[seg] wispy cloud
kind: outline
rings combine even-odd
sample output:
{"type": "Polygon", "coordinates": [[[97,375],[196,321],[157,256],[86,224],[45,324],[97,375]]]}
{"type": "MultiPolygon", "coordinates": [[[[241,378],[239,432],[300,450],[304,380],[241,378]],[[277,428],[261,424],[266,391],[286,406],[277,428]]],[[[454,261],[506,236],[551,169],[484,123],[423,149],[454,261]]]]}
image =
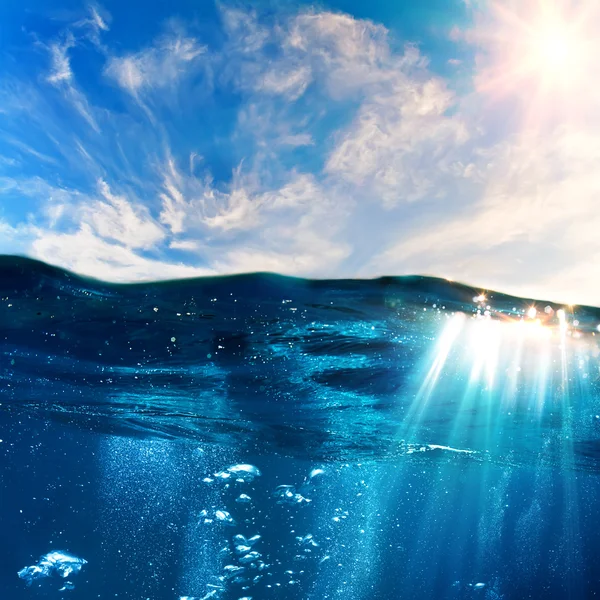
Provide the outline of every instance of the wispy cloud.
{"type": "Polygon", "coordinates": [[[469,129],[460,118],[446,116],[445,112],[452,106],[452,97],[440,82],[433,79],[423,82],[418,82],[399,74],[397,80],[388,92],[378,94],[364,103],[353,123],[340,137],[340,141],[329,157],[326,166],[327,173],[341,177],[345,181],[369,191],[375,201],[380,201],[388,208],[402,202],[410,202],[432,196],[440,197],[445,195],[444,183],[455,176],[456,171],[451,167],[459,161],[461,145],[469,139],[469,129]]]}
{"type": "Polygon", "coordinates": [[[310,68],[306,64],[294,69],[283,71],[270,70],[265,73],[261,80],[259,80],[256,86],[257,91],[275,94],[284,95],[293,101],[303,95],[312,79],[312,73],[310,68]]]}
{"type": "Polygon", "coordinates": [[[145,207],[133,204],[123,196],[114,194],[104,180],[98,182],[98,196],[92,197],[74,190],[53,187],[41,179],[0,181],[0,193],[18,192],[25,197],[45,200],[36,212],[29,215],[28,221],[14,226],[0,219],[0,251],[8,253],[26,251],[36,258],[96,277],[119,281],[199,276],[213,273],[212,269],[189,266],[172,260],[166,261],[147,256],[144,250],[154,250],[164,237],[162,229],[150,216],[145,207]]]}
{"type": "Polygon", "coordinates": [[[97,31],[109,31],[109,26],[110,16],[105,10],[98,6],[91,5],[89,8],[90,13],[90,17],[89,21],[96,30],[97,31]]]}
{"type": "MultiPolygon", "coordinates": [[[[180,189],[183,183],[183,179],[177,170],[172,157],[168,157],[167,166],[164,172],[163,190],[160,194],[162,202],[162,209],[160,213],[160,221],[164,224],[168,226],[173,234],[181,234],[184,230],[184,223],[190,211],[190,205],[186,200],[180,189]]],[[[202,186],[194,186],[200,193],[204,193],[202,186]]],[[[192,173],[190,173],[190,181],[196,182],[192,173]]]]}
{"type": "Polygon", "coordinates": [[[113,55],[109,57],[104,72],[105,76],[115,82],[121,89],[129,94],[154,125],[159,125],[154,113],[156,105],[165,105],[176,91],[178,85],[201,67],[200,57],[206,53],[206,47],[200,44],[196,38],[186,35],[183,26],[172,22],[167,32],[153,42],[151,46],[137,52],[126,54],[121,56],[113,55]]]}
{"type": "MultiPolygon", "coordinates": [[[[417,273],[447,276],[519,293],[553,296],[564,280],[585,288],[581,298],[600,293],[597,284],[585,283],[583,260],[600,256],[594,203],[600,188],[595,165],[600,156],[599,129],[591,120],[587,132],[573,125],[525,134],[499,122],[501,113],[491,114],[476,92],[460,95],[454,82],[436,72],[421,49],[397,39],[382,25],[350,15],[313,9],[260,11],[220,4],[216,35],[203,37],[203,27],[191,20],[168,21],[162,34],[125,50],[113,37],[110,14],[96,4],[58,36],[42,43],[50,62],[46,72],[0,85],[0,195],[14,203],[19,196],[28,204],[20,216],[0,221],[0,234],[16,248],[74,270],[109,279],[129,280],[262,270],[317,277],[417,273]],[[94,52],[97,71],[84,77],[77,72],[79,52],[94,52]]],[[[451,35],[457,45],[464,44],[467,34],[457,28],[451,35]]],[[[468,70],[463,54],[457,72],[468,70]]]]}
{"type": "Polygon", "coordinates": [[[119,86],[136,98],[145,91],[170,86],[186,75],[188,70],[200,56],[206,52],[206,47],[198,43],[195,38],[186,36],[179,31],[175,30],[157,39],[152,46],[139,52],[110,58],[105,71],[107,76],[114,79],[119,86]]]}
{"type": "Polygon", "coordinates": [[[200,243],[196,241],[192,240],[172,240],[169,245],[170,249],[179,250],[190,252],[197,252],[200,248],[200,243]]]}
{"type": "MultiPolygon", "coordinates": [[[[221,51],[212,52],[181,26],[171,25],[165,34],[140,50],[120,55],[108,50],[104,74],[138,102],[157,126],[161,94],[193,89],[193,80],[207,64],[224,66],[220,84],[250,94],[238,107],[231,141],[245,146],[251,154],[233,168],[230,179],[214,180],[209,163],[188,157],[189,169],[183,170],[163,134],[150,146],[154,157],[147,161],[148,182],[136,182],[137,194],[112,191],[116,187],[105,174],[84,193],[69,211],[72,233],[65,234],[42,228],[36,252],[60,239],[70,244],[95,236],[93,244],[104,257],[111,250],[131,261],[145,251],[201,253],[203,262],[218,271],[273,269],[295,274],[332,276],[344,269],[343,262],[359,249],[345,237],[353,229],[352,210],[367,200],[386,207],[440,193],[439,179],[431,176],[424,163],[426,155],[439,153],[440,172],[451,173],[452,153],[468,135],[461,120],[444,115],[454,100],[441,81],[427,72],[427,63],[415,48],[408,47],[399,53],[390,50],[385,27],[339,14],[310,11],[264,19],[256,13],[221,6],[221,14],[228,37],[221,51]],[[356,114],[342,129],[328,129],[328,114],[348,100],[359,104],[356,114]],[[292,161],[294,151],[314,147],[318,160],[308,172],[292,161]],[[311,90],[314,94],[313,107],[300,104],[311,90]],[[328,138],[327,150],[316,147],[315,138],[328,138]]],[[[56,84],[73,82],[68,53],[75,45],[69,37],[56,53],[56,84]]],[[[106,159],[93,152],[94,145],[75,140],[74,150],[97,174],[106,159]]],[[[104,30],[102,19],[95,22],[98,30],[104,30]]]]}
{"type": "Polygon", "coordinates": [[[57,160],[53,157],[48,155],[41,152],[21,141],[10,136],[5,136],[4,139],[7,143],[24,153],[33,157],[37,158],[39,160],[47,163],[57,165],[57,160]]]}
{"type": "MultiPolygon", "coordinates": [[[[282,94],[291,102],[300,98],[311,84],[330,97],[330,105],[324,104],[324,113],[330,111],[333,102],[351,99],[362,101],[356,115],[347,128],[335,132],[336,143],[326,160],[324,173],[358,189],[386,207],[431,196],[443,196],[449,180],[456,177],[461,147],[470,137],[469,128],[461,116],[449,116],[448,112],[455,106],[455,99],[441,78],[435,77],[427,71],[427,61],[414,46],[406,45],[402,52],[391,52],[386,29],[371,22],[357,20],[345,14],[304,12],[287,18],[274,29],[270,41],[276,40],[280,49],[273,60],[259,54],[253,63],[246,58],[240,63],[241,78],[236,81],[243,89],[251,89],[258,94],[282,94]]],[[[253,119],[248,119],[255,131],[263,131],[263,138],[270,138],[262,125],[266,120],[271,130],[289,121],[290,109],[284,114],[268,114],[264,119],[255,106],[266,106],[263,100],[252,105],[253,119]]],[[[286,139],[294,146],[313,142],[308,132],[294,132],[286,136],[280,131],[270,144],[286,139]]],[[[250,25],[256,17],[250,14],[243,23],[246,29],[257,30],[259,25],[250,25]]],[[[254,34],[250,42],[256,46],[254,34]]]]}
{"type": "Polygon", "coordinates": [[[77,46],[77,39],[69,28],[63,34],[62,39],[52,42],[47,47],[51,61],[50,72],[47,77],[47,81],[61,91],[66,99],[97,133],[100,131],[96,120],[93,115],[91,107],[84,93],[80,91],[75,82],[75,78],[72,70],[69,51],[77,46]]]}
{"type": "MultiPolygon", "coordinates": [[[[477,166],[479,176],[485,183],[481,197],[456,207],[452,213],[442,212],[420,227],[402,233],[401,240],[373,259],[363,272],[397,272],[409,264],[415,272],[434,274],[475,282],[491,288],[502,288],[517,294],[536,294],[542,297],[549,295],[563,301],[573,299],[573,291],[559,282],[562,277],[565,282],[592,264],[592,257],[600,255],[600,243],[593,231],[600,224],[595,201],[600,190],[600,178],[593,167],[600,153],[600,136],[591,132],[584,134],[560,128],[547,133],[524,137],[516,136],[481,153],[477,166]]],[[[575,292],[579,299],[594,304],[600,291],[600,283],[590,281],[575,292]]]]}
{"type": "Polygon", "coordinates": [[[164,239],[164,232],[150,216],[147,208],[140,204],[134,205],[123,196],[113,194],[105,181],[99,180],[98,187],[102,198],[87,206],[83,210],[83,220],[88,223],[101,238],[117,241],[127,248],[151,248],[157,243],[164,239]]]}
{"type": "Polygon", "coordinates": [[[263,50],[268,40],[272,37],[274,32],[272,28],[265,24],[259,23],[258,15],[255,11],[232,7],[222,3],[219,6],[224,27],[224,29],[230,40],[231,46],[228,52],[231,52],[231,47],[244,53],[249,55],[263,50]]]}
{"type": "Polygon", "coordinates": [[[103,54],[107,54],[107,48],[103,42],[103,35],[110,31],[110,27],[112,22],[112,15],[105,7],[97,3],[90,3],[85,6],[85,11],[81,17],[73,21],[69,28],[79,42],[90,42],[95,49],[103,54]]]}
{"type": "Polygon", "coordinates": [[[51,71],[48,77],[48,82],[55,84],[61,82],[71,82],[73,75],[71,69],[68,53],[69,49],[75,46],[75,40],[72,34],[68,33],[64,41],[52,43],[49,48],[51,59],[51,71]]]}
{"type": "Polygon", "coordinates": [[[31,254],[41,260],[60,265],[71,270],[101,279],[116,281],[132,281],[195,277],[214,274],[211,269],[190,266],[172,261],[161,261],[137,253],[130,247],[108,241],[97,235],[89,225],[83,224],[75,233],[40,232],[31,246],[31,254]]]}

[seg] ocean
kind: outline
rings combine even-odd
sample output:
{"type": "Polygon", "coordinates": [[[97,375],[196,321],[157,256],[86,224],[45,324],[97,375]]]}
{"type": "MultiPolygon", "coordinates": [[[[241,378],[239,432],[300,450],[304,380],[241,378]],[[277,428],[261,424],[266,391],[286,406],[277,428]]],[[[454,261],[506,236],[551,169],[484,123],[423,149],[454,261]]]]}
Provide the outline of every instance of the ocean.
{"type": "Polygon", "coordinates": [[[5,600],[64,598],[146,600],[463,600],[582,599],[600,597],[600,310],[513,297],[432,277],[393,277],[370,280],[307,280],[264,273],[152,283],[110,284],[83,277],[25,258],[2,256],[0,262],[0,599],[5,600]]]}

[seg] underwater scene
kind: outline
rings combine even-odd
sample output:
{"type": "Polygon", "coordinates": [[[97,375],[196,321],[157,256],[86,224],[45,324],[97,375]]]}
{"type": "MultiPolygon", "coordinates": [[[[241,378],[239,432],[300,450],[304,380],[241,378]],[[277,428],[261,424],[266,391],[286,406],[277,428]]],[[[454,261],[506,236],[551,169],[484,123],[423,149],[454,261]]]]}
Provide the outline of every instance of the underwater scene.
{"type": "Polygon", "coordinates": [[[499,600],[596,598],[600,589],[600,310],[514,297],[431,277],[404,277],[369,280],[305,280],[266,273],[136,284],[112,284],[81,277],[30,259],[3,256],[0,261],[0,599],[261,600],[499,600]]]}

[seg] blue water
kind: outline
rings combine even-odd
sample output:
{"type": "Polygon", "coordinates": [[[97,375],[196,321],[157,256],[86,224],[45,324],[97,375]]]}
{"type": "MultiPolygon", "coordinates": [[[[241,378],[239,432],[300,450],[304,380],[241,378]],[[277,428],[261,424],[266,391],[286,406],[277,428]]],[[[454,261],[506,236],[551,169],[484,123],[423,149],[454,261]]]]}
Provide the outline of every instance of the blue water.
{"type": "Polygon", "coordinates": [[[310,281],[265,274],[130,285],[105,284],[22,258],[0,257],[0,596],[1,600],[68,598],[277,600],[575,599],[600,597],[600,413],[599,310],[517,298],[435,279],[418,277],[371,280],[310,281]]]}

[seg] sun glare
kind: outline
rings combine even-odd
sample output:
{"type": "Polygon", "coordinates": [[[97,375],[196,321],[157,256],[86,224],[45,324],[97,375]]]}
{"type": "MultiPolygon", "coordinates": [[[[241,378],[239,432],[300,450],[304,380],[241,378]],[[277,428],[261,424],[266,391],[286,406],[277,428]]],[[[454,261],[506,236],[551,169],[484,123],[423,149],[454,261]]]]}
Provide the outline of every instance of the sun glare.
{"type": "Polygon", "coordinates": [[[569,57],[573,55],[573,41],[568,39],[562,32],[557,31],[553,32],[544,32],[537,41],[538,51],[541,61],[545,62],[547,66],[550,70],[556,70],[565,67],[569,61],[569,57]]]}
{"type": "Polygon", "coordinates": [[[530,42],[529,55],[529,61],[532,72],[536,71],[551,87],[558,84],[567,82],[577,75],[580,67],[585,59],[581,46],[581,42],[570,28],[570,24],[565,21],[541,26],[539,31],[533,32],[530,42]]]}
{"type": "Polygon", "coordinates": [[[538,117],[542,111],[555,110],[576,114],[579,104],[585,100],[595,83],[590,73],[592,63],[600,50],[595,30],[600,12],[600,4],[593,0],[582,0],[576,5],[568,0],[502,0],[492,4],[489,12],[476,29],[476,38],[482,52],[478,82],[479,89],[495,97],[516,96],[524,101],[531,114],[538,117]]]}

